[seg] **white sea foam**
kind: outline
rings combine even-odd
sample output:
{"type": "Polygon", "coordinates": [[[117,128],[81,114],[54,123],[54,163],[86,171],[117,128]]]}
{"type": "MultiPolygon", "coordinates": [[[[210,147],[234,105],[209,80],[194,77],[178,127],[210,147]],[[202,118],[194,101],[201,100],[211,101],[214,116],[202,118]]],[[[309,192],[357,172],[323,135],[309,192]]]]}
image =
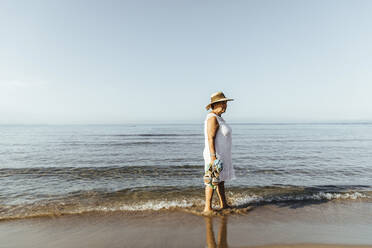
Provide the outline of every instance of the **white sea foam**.
{"type": "MultiPolygon", "coordinates": [[[[156,200],[152,200],[132,203],[116,202],[111,204],[106,202],[98,205],[79,205],[68,205],[63,202],[56,203],[48,206],[44,204],[38,204],[26,207],[27,206],[19,207],[2,205],[0,210],[6,213],[5,215],[0,215],[0,220],[7,219],[15,219],[39,216],[50,216],[68,214],[79,214],[97,211],[97,212],[132,211],[156,211],[177,208],[183,209],[198,206],[203,206],[205,202],[200,196],[192,199],[156,200]]],[[[311,194],[288,194],[264,196],[253,194],[247,194],[241,193],[231,194],[228,198],[234,206],[239,206],[252,204],[269,203],[276,203],[294,201],[302,202],[300,201],[343,200],[371,199],[372,195],[367,192],[318,192],[311,194]]]]}
{"type": "MultiPolygon", "coordinates": [[[[278,202],[295,201],[318,200],[333,200],[337,199],[346,200],[348,199],[353,200],[364,198],[368,198],[368,196],[364,194],[359,192],[341,193],[319,192],[314,194],[308,195],[285,195],[279,196],[265,197],[256,195],[232,196],[231,199],[234,205],[241,205],[255,203],[269,203],[278,202]]],[[[103,211],[107,212],[112,211],[140,211],[151,210],[155,211],[164,209],[179,208],[186,208],[191,207],[197,205],[203,205],[205,200],[200,200],[194,199],[193,201],[183,200],[174,200],[168,201],[164,200],[156,201],[150,201],[141,203],[124,205],[110,206],[106,206],[90,207],[84,211],[103,211]]]]}
{"type": "Polygon", "coordinates": [[[134,211],[153,210],[157,210],[174,208],[175,207],[184,208],[193,206],[193,203],[189,202],[185,200],[181,200],[179,201],[151,201],[140,204],[132,205],[124,205],[109,207],[103,206],[96,209],[94,210],[105,211],[119,211],[117,210],[126,211],[134,211]]]}
{"type": "Polygon", "coordinates": [[[241,205],[255,203],[269,203],[276,202],[295,201],[318,200],[333,200],[337,199],[348,200],[346,199],[354,200],[364,198],[369,198],[368,196],[362,193],[358,192],[339,193],[323,192],[319,192],[314,194],[308,195],[286,195],[280,196],[264,197],[253,194],[251,195],[246,195],[238,197],[234,197],[233,200],[235,205],[241,205]]]}

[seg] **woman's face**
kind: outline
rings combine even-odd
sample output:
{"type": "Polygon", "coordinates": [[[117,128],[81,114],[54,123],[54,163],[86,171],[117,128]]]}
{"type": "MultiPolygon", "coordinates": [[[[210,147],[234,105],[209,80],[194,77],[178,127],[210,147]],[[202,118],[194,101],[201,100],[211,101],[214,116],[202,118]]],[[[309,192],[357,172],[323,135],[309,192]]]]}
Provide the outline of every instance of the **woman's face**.
{"type": "Polygon", "coordinates": [[[226,111],[227,105],[227,101],[223,101],[225,102],[219,102],[215,104],[215,106],[214,111],[218,113],[224,113],[226,111]]]}

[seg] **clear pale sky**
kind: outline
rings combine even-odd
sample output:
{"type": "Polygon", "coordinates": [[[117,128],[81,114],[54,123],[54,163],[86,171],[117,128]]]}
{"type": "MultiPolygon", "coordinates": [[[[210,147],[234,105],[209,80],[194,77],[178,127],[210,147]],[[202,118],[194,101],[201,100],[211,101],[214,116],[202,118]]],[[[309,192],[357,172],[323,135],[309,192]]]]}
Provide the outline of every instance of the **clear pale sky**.
{"type": "Polygon", "coordinates": [[[205,106],[210,100],[210,94],[221,90],[236,101],[229,102],[224,118],[230,122],[285,122],[364,121],[372,119],[372,1],[343,0],[325,1],[278,0],[210,1],[201,0],[189,1],[172,0],[166,1],[87,1],[0,1],[0,124],[95,124],[146,123],[201,123],[206,113],[205,106]]]}

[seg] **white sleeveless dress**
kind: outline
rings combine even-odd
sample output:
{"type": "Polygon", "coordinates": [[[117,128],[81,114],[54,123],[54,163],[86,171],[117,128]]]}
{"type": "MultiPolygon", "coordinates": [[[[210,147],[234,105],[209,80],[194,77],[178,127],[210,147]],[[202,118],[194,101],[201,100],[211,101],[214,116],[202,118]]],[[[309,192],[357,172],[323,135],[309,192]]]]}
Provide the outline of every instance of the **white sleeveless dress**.
{"type": "Polygon", "coordinates": [[[208,113],[208,114],[204,122],[204,129],[205,145],[203,153],[205,164],[204,172],[209,168],[209,164],[211,161],[209,147],[207,131],[207,122],[210,117],[216,116],[219,126],[215,138],[215,148],[217,160],[218,159],[222,160],[223,164],[223,169],[220,174],[220,181],[228,181],[236,178],[234,169],[232,163],[232,154],[231,150],[232,146],[232,131],[231,127],[227,124],[223,118],[213,113],[208,113]]]}

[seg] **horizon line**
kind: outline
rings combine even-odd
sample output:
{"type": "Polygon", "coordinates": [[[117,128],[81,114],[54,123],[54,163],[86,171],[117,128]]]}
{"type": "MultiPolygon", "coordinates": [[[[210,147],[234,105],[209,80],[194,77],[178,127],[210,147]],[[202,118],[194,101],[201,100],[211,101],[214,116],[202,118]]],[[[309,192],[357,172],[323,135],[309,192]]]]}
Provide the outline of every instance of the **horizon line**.
{"type": "MultiPolygon", "coordinates": [[[[0,126],[119,126],[124,125],[128,126],[128,125],[132,126],[139,125],[201,125],[204,123],[194,122],[150,122],[146,123],[142,122],[136,123],[79,123],[63,123],[59,124],[55,123],[51,124],[45,123],[23,124],[22,123],[0,124],[0,126]]],[[[305,124],[312,125],[337,125],[368,124],[372,124],[372,120],[368,120],[364,121],[285,121],[281,122],[279,121],[253,122],[230,122],[229,125],[307,125],[305,124]]]]}

